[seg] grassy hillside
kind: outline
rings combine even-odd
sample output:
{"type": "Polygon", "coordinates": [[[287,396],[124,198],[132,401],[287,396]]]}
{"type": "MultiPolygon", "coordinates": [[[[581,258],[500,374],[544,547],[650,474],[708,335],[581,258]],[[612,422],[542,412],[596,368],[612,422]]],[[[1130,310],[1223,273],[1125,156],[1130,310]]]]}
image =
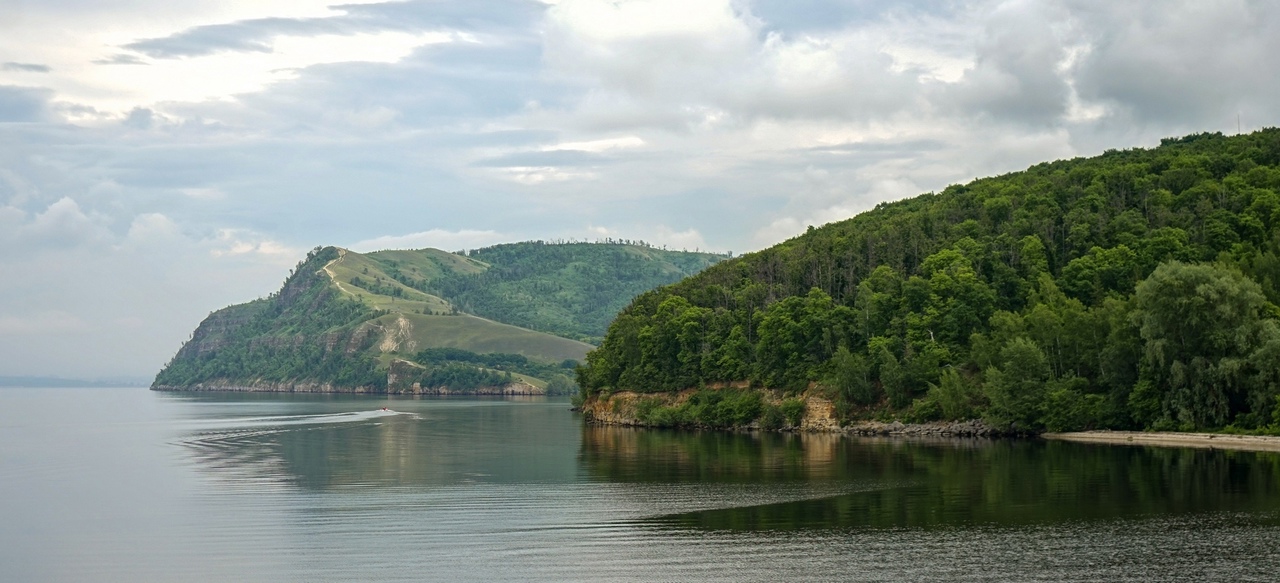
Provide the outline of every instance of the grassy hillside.
{"type": "Polygon", "coordinates": [[[411,354],[427,348],[456,348],[480,354],[489,353],[519,354],[538,361],[558,363],[568,359],[582,361],[592,346],[584,343],[489,320],[466,314],[450,315],[425,315],[413,313],[391,313],[373,320],[374,324],[386,330],[379,348],[384,352],[411,354]]]}
{"type": "Polygon", "coordinates": [[[603,398],[613,391],[672,391],[709,384],[742,381],[790,392],[815,391],[837,401],[842,417],[894,416],[914,420],[980,417],[1002,424],[1055,430],[1085,427],[1280,430],[1280,308],[1280,130],[1270,129],[1245,136],[1202,134],[1164,141],[1159,148],[1110,151],[1093,158],[1058,161],[877,207],[848,220],[820,227],[769,249],[718,264],[682,282],[641,295],[613,322],[601,347],[591,353],[579,379],[589,398],[603,398]]]}
{"type": "Polygon", "coordinates": [[[668,251],[641,244],[594,244],[586,243],[552,244],[534,242],[502,245],[471,251],[469,258],[487,265],[487,269],[468,273],[454,272],[429,283],[428,287],[458,305],[461,310],[495,320],[586,342],[598,343],[615,315],[635,296],[660,286],[676,282],[726,258],[717,254],[668,251]]]}
{"type": "Polygon", "coordinates": [[[410,365],[421,350],[447,348],[475,355],[495,354],[528,359],[534,363],[483,372],[474,357],[460,358],[429,365],[449,371],[445,374],[408,367],[400,376],[490,390],[486,382],[520,383],[559,390],[572,385],[561,363],[581,360],[592,346],[579,340],[593,330],[603,331],[598,312],[622,308],[636,293],[677,279],[716,260],[718,255],[677,253],[629,245],[551,245],[538,242],[508,245],[479,251],[494,262],[433,249],[362,254],[331,247],[314,249],[285,282],[281,291],[266,298],[213,312],[155,380],[155,387],[176,388],[199,386],[316,386],[343,389],[386,390],[387,371],[396,359],[410,365]],[[554,282],[563,297],[547,299],[535,292],[554,282]],[[469,314],[477,296],[493,318],[469,314]],[[591,309],[574,309],[565,298],[585,298],[591,309]],[[613,277],[627,282],[622,285],[603,284],[613,277]],[[503,293],[486,295],[491,284],[503,293]],[[588,272],[594,275],[587,280],[574,274],[588,272]],[[560,337],[545,330],[568,330],[560,337]],[[628,259],[604,261],[620,254],[628,259]]]}

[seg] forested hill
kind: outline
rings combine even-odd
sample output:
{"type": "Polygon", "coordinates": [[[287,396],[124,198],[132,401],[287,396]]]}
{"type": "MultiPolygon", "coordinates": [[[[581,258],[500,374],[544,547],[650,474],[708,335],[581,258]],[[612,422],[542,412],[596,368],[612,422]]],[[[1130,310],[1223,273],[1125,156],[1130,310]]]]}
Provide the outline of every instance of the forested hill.
{"type": "Polygon", "coordinates": [[[615,391],[663,392],[746,379],[766,388],[815,392],[831,397],[843,418],[892,415],[909,420],[980,418],[1030,428],[1260,428],[1280,422],[1276,396],[1280,389],[1280,194],[1280,130],[1269,129],[1247,135],[1201,134],[1163,141],[1158,148],[1109,151],[1100,156],[1053,162],[877,207],[854,218],[815,229],[774,247],[722,263],[680,283],[641,295],[613,322],[601,347],[589,354],[578,378],[588,399],[603,399],[615,391]]]}
{"type": "Polygon", "coordinates": [[[569,375],[591,346],[582,340],[599,340],[610,318],[640,292],[681,279],[725,257],[719,255],[660,250],[642,243],[547,243],[535,241],[490,247],[463,254],[430,249],[357,253],[333,247],[315,248],[286,279],[280,291],[262,299],[214,311],[158,375],[153,387],[168,389],[340,390],[403,391],[418,386],[440,391],[576,391],[569,375]]]}
{"type": "Polygon", "coordinates": [[[467,256],[488,266],[486,270],[475,274],[454,272],[431,281],[426,285],[465,311],[503,322],[598,345],[614,316],[636,296],[659,286],[676,282],[724,259],[726,255],[660,249],[643,243],[576,243],[558,244],[538,242],[499,245],[470,251],[467,256]]]}

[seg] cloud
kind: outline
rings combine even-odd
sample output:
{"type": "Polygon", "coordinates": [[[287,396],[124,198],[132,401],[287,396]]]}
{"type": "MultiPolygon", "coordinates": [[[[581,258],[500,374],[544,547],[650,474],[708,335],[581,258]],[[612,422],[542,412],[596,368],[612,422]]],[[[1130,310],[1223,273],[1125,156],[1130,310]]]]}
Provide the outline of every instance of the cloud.
{"type": "Polygon", "coordinates": [[[105,225],[107,218],[96,214],[91,215],[84,212],[76,201],[68,197],[63,197],[32,218],[30,222],[13,231],[10,236],[15,240],[10,244],[20,250],[40,250],[72,247],[100,243],[110,235],[105,225]]]}
{"type": "Polygon", "coordinates": [[[102,65],[148,65],[149,63],[136,55],[124,53],[118,53],[109,57],[93,60],[92,63],[102,65]]]}
{"type": "MultiPolygon", "coordinates": [[[[585,231],[586,235],[583,240],[595,241],[606,240],[620,240],[643,241],[651,245],[677,250],[700,251],[705,251],[709,249],[703,235],[696,229],[690,228],[680,231],[662,224],[656,225],[636,225],[625,227],[613,228],[595,225],[588,226],[585,231]]],[[[578,240],[577,236],[569,238],[573,240],[578,240]]]]}
{"type": "Polygon", "coordinates": [[[432,229],[430,230],[395,236],[381,236],[357,242],[347,246],[352,250],[358,252],[368,252],[387,249],[414,249],[433,248],[451,251],[455,250],[480,248],[500,243],[512,241],[511,237],[491,230],[473,230],[465,229],[454,231],[442,229],[432,229]]]}
{"type": "Polygon", "coordinates": [[[10,62],[6,62],[0,65],[0,70],[7,71],[46,73],[51,72],[51,67],[41,64],[10,62]]]}
{"type": "Polygon", "coordinates": [[[543,151],[568,151],[601,152],[618,149],[635,148],[645,145],[645,140],[635,136],[628,136],[619,138],[608,138],[576,142],[564,142],[542,147],[543,151]]]}
{"type": "Polygon", "coordinates": [[[1048,160],[1143,145],[1180,133],[1233,128],[1239,110],[1245,130],[1280,120],[1273,54],[1280,54],[1280,10],[1267,3],[1232,0],[1209,4],[1180,0],[1151,5],[1070,1],[977,0],[961,2],[710,0],[705,2],[588,0],[483,2],[433,0],[330,6],[323,1],[210,4],[145,1],[145,5],[37,4],[23,29],[5,37],[12,63],[43,63],[47,73],[0,66],[0,237],[11,253],[0,256],[0,314],[65,312],[87,323],[86,331],[29,342],[20,333],[1,337],[0,374],[51,361],[45,356],[112,344],[112,322],[134,322],[140,344],[84,361],[85,368],[130,367],[129,374],[154,370],[209,310],[269,293],[306,248],[352,241],[359,251],[388,247],[474,248],[508,241],[575,237],[644,239],[670,248],[757,249],[891,200],[1048,160]],[[85,281],[95,285],[95,304],[81,306],[85,281]]]}
{"type": "Polygon", "coordinates": [[[157,59],[168,59],[205,56],[227,51],[273,53],[273,41],[279,36],[316,36],[368,31],[347,25],[335,18],[265,18],[222,24],[198,26],[165,37],[141,40],[125,44],[121,47],[157,59]]]}
{"type": "Polygon", "coordinates": [[[124,241],[126,245],[137,246],[144,246],[176,240],[181,237],[180,226],[162,213],[146,213],[134,217],[125,236],[124,241]]]}
{"type": "MultiPolygon", "coordinates": [[[[211,256],[217,258],[243,256],[265,259],[270,263],[281,265],[290,265],[302,255],[302,250],[294,248],[248,229],[225,228],[218,230],[213,242],[214,246],[210,251],[211,256]]],[[[156,219],[148,219],[145,228],[149,231],[155,231],[158,226],[171,233],[172,229],[163,224],[156,225],[156,219]]]]}
{"type": "Polygon", "coordinates": [[[45,88],[35,88],[5,85],[0,85],[0,123],[9,122],[35,122],[47,120],[49,116],[49,102],[53,95],[53,91],[45,88]]]}
{"type": "Polygon", "coordinates": [[[1068,55],[1057,29],[1067,20],[1066,15],[1042,4],[1026,2],[1010,2],[999,7],[986,19],[984,31],[977,44],[976,61],[955,84],[946,84],[936,102],[958,108],[962,112],[967,109],[979,112],[990,118],[1041,124],[1052,124],[1065,114],[1069,99],[1070,86],[1061,69],[1068,55]]]}
{"type": "Polygon", "coordinates": [[[112,375],[144,376],[155,373],[209,311],[236,302],[241,302],[273,292],[291,265],[302,257],[298,250],[288,257],[273,253],[268,238],[253,239],[243,231],[207,236],[187,236],[173,219],[160,213],[141,213],[124,222],[128,227],[122,234],[111,231],[104,216],[84,210],[71,198],[61,199],[40,213],[29,214],[10,207],[0,207],[0,241],[7,251],[0,255],[0,272],[11,275],[0,280],[0,371],[10,374],[93,376],[112,375]],[[253,251],[214,258],[212,254],[247,240],[253,243],[253,251]]]}
{"type": "Polygon", "coordinates": [[[1157,5],[1068,3],[1089,33],[1089,49],[1080,56],[1073,71],[1081,97],[1109,105],[1121,116],[1145,124],[1175,124],[1179,127],[1194,127],[1211,118],[1220,122],[1233,121],[1237,110],[1265,125],[1275,125],[1280,109],[1273,97],[1280,89],[1280,76],[1275,75],[1274,61],[1264,55],[1280,54],[1280,5],[1267,2],[1228,1],[1215,3],[1180,1],[1157,5]]]}

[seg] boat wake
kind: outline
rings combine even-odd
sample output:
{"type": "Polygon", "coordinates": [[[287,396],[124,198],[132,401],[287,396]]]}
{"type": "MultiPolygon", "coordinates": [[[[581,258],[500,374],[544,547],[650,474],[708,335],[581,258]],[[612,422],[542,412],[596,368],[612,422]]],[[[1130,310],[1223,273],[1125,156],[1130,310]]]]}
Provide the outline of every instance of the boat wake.
{"type": "Polygon", "coordinates": [[[389,410],[374,410],[324,414],[247,417],[192,420],[187,423],[192,429],[242,430],[246,429],[287,427],[291,426],[354,423],[370,421],[403,415],[412,415],[411,413],[389,410]]]}

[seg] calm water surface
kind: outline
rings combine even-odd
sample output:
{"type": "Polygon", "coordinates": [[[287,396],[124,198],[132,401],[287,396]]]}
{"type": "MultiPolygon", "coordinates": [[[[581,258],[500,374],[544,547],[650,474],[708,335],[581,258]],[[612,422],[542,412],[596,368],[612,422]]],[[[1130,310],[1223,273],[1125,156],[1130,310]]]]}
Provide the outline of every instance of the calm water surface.
{"type": "Polygon", "coordinates": [[[540,399],[432,399],[244,394],[161,394],[135,389],[0,389],[0,579],[7,581],[530,581],[1151,581],[1275,581],[1280,571],[1280,455],[1101,446],[1025,441],[911,441],[775,435],[757,436],[583,427],[564,401],[540,399]]]}

